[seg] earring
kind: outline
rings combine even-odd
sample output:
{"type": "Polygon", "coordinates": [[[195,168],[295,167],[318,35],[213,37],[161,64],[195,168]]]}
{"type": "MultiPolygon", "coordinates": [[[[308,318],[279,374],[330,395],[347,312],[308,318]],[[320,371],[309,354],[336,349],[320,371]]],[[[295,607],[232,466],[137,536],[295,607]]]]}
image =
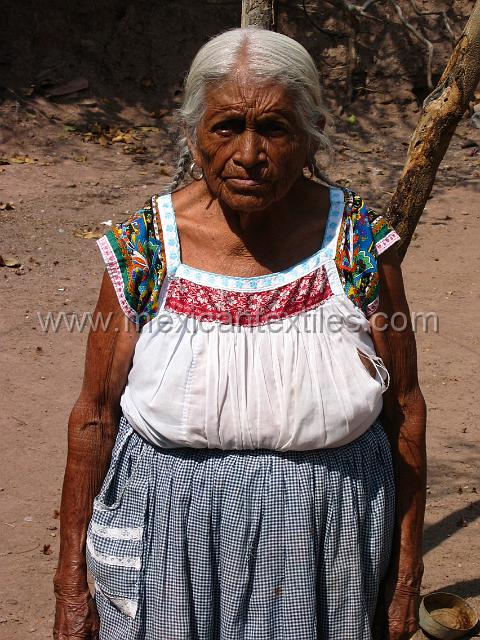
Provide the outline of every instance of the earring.
{"type": "Polygon", "coordinates": [[[194,160],[190,165],[189,169],[189,173],[193,180],[199,181],[203,179],[204,177],[204,173],[202,168],[197,166],[195,162],[194,160]]]}

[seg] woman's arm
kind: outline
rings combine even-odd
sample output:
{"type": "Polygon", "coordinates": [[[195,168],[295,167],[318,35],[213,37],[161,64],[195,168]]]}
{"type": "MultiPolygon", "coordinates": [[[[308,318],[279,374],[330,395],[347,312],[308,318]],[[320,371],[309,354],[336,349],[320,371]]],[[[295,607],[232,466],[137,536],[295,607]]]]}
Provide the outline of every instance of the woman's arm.
{"type": "Polygon", "coordinates": [[[93,640],[98,637],[98,617],[88,589],[85,553],[86,530],[91,515],[93,500],[99,491],[107,470],[120,416],[120,397],[125,387],[138,335],[135,326],[127,320],[119,305],[112,285],[108,276],[104,274],[98,301],[93,318],[93,328],[98,321],[98,327],[91,329],[88,339],[84,378],[80,395],[71,412],[68,427],[68,450],[61,502],[60,519],[61,526],[59,563],[54,579],[54,585],[57,603],[54,631],[54,639],[63,640],[80,637],[93,640]]]}
{"type": "Polygon", "coordinates": [[[373,341],[378,355],[382,357],[391,375],[390,387],[384,395],[384,406],[381,418],[391,445],[396,483],[396,516],[391,562],[383,587],[383,593],[379,594],[379,613],[384,612],[383,621],[379,618],[383,632],[389,640],[403,640],[411,637],[418,628],[417,620],[421,580],[423,572],[422,540],[426,493],[426,450],[425,441],[426,419],[426,405],[418,384],[416,345],[399,262],[395,249],[390,249],[379,258],[380,294],[380,307],[371,320],[373,341]]]}

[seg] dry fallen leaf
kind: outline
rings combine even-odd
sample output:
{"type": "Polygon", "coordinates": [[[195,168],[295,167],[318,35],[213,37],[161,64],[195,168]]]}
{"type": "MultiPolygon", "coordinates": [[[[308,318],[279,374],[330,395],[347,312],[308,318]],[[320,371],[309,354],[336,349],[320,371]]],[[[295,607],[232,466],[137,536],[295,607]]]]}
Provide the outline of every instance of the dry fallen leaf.
{"type": "Polygon", "coordinates": [[[18,260],[10,258],[5,258],[1,256],[0,257],[0,267],[18,268],[21,267],[21,264],[18,260]]]}
{"type": "Polygon", "coordinates": [[[37,161],[36,160],[28,156],[13,156],[8,159],[8,160],[10,164],[33,164],[37,161]]]}
{"type": "Polygon", "coordinates": [[[84,155],[81,155],[73,157],[73,160],[77,162],[86,162],[88,158],[84,155]]]}
{"type": "Polygon", "coordinates": [[[103,134],[98,137],[97,142],[102,146],[106,146],[110,144],[112,142],[103,134]]]}
{"type": "Polygon", "coordinates": [[[104,234],[90,230],[85,230],[83,231],[77,230],[72,234],[76,237],[84,239],[96,239],[100,238],[104,234]]]}
{"type": "Polygon", "coordinates": [[[117,127],[106,126],[96,123],[91,126],[89,131],[82,133],[82,142],[94,142],[103,146],[109,145],[113,143],[121,143],[130,145],[134,145],[139,139],[135,134],[134,129],[123,130],[117,127]]]}
{"type": "Polygon", "coordinates": [[[144,154],[147,150],[146,146],[141,145],[143,146],[125,146],[123,150],[125,154],[144,154]]]}
{"type": "Polygon", "coordinates": [[[15,208],[12,202],[8,202],[4,203],[0,202],[0,210],[14,210],[15,208]]]}
{"type": "Polygon", "coordinates": [[[130,133],[128,132],[124,132],[126,133],[121,132],[113,137],[111,140],[112,143],[117,143],[121,142],[127,144],[134,144],[138,139],[130,133]]]}
{"type": "Polygon", "coordinates": [[[161,130],[157,127],[153,126],[141,126],[137,127],[138,130],[144,132],[158,132],[161,130]]]}

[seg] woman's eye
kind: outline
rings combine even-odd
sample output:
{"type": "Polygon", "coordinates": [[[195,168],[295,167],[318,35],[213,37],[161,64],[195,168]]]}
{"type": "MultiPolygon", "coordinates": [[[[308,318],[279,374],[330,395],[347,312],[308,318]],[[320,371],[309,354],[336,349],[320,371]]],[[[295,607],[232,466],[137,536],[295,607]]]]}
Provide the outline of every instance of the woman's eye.
{"type": "Polygon", "coordinates": [[[271,121],[260,124],[259,128],[259,132],[263,135],[268,136],[274,136],[283,135],[287,132],[287,128],[282,122],[271,121]]]}
{"type": "MultiPolygon", "coordinates": [[[[215,124],[212,129],[216,134],[223,136],[239,135],[243,133],[245,129],[245,121],[241,119],[229,119],[215,124]]],[[[255,127],[258,133],[263,136],[270,137],[281,136],[287,134],[287,127],[283,122],[272,121],[263,122],[257,123],[255,127]]]]}
{"type": "Polygon", "coordinates": [[[241,120],[230,119],[216,124],[213,129],[217,133],[221,135],[227,135],[238,134],[242,132],[244,128],[244,122],[241,120]]]}

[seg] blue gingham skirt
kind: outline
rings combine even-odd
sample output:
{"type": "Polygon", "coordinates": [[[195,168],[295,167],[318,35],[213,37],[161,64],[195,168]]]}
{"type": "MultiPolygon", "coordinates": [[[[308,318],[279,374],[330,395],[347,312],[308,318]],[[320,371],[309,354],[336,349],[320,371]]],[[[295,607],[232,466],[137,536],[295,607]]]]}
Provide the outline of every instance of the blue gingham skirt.
{"type": "Polygon", "coordinates": [[[378,422],[353,443],[334,449],[299,452],[277,452],[269,450],[159,449],[147,443],[122,417],[108,472],[100,493],[95,500],[87,537],[87,563],[96,585],[95,597],[101,621],[100,640],[331,640],[371,640],[371,627],[380,582],[388,564],[394,517],[394,487],[390,448],[384,431],[378,422]]]}

